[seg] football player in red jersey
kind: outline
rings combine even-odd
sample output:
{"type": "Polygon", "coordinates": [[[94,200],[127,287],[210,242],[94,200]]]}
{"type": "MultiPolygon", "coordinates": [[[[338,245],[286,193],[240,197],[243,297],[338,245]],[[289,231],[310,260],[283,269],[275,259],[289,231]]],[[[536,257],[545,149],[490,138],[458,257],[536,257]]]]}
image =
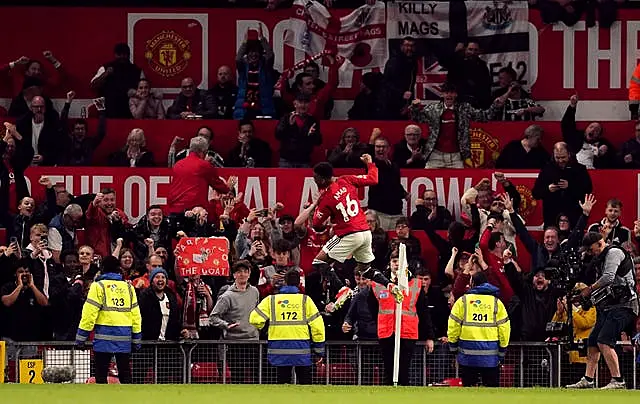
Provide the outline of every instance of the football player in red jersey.
{"type": "Polygon", "coordinates": [[[346,175],[335,178],[331,164],[324,162],[317,164],[314,168],[314,180],[320,191],[319,199],[311,206],[317,206],[312,223],[313,230],[323,231],[328,219],[334,225],[333,229],[334,235],[323,247],[314,260],[312,265],[315,271],[325,275],[330,269],[330,265],[335,261],[342,262],[352,255],[364,276],[389,286],[397,301],[401,301],[403,297],[402,293],[398,287],[392,284],[378,271],[370,267],[375,258],[372,251],[372,236],[364,213],[359,203],[358,188],[378,184],[378,170],[369,154],[363,154],[361,160],[367,165],[367,175],[346,175]]]}
{"type": "Polygon", "coordinates": [[[327,162],[317,164],[314,168],[314,180],[321,193],[317,203],[317,208],[313,218],[312,227],[317,231],[322,231],[329,219],[334,225],[334,236],[326,243],[321,251],[314,260],[313,268],[321,272],[325,272],[333,261],[344,262],[351,254],[361,268],[368,266],[375,260],[371,247],[372,237],[363,211],[359,203],[358,188],[378,184],[378,169],[373,163],[370,155],[365,154],[360,158],[367,166],[368,175],[347,175],[336,178],[333,175],[333,167],[327,162]]]}

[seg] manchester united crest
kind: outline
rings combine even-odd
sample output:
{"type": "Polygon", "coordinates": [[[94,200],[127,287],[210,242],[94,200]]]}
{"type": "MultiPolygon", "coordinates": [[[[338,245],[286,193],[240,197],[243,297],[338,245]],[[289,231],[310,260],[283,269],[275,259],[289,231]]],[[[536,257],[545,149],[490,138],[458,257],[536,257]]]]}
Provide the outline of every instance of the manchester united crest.
{"type": "Polygon", "coordinates": [[[167,78],[175,76],[184,71],[187,67],[192,55],[191,52],[190,42],[172,30],[163,30],[152,38],[146,42],[145,53],[145,57],[153,71],[162,76],[167,78]]]}
{"type": "Polygon", "coordinates": [[[521,201],[519,211],[518,213],[526,220],[530,215],[534,213],[537,205],[537,201],[533,198],[531,190],[527,186],[521,185],[517,185],[516,188],[519,193],[521,197],[521,201]]]}
{"type": "Polygon", "coordinates": [[[471,128],[470,131],[471,157],[473,168],[494,168],[495,162],[499,155],[500,145],[499,140],[487,132],[480,128],[471,128]]]}

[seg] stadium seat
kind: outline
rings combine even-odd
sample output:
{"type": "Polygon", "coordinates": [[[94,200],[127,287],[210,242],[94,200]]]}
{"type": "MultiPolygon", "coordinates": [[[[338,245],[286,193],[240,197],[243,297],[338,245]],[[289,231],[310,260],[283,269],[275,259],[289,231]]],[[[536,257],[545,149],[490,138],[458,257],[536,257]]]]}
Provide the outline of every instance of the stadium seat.
{"type": "MultiPolygon", "coordinates": [[[[192,383],[222,383],[222,378],[219,372],[218,364],[214,362],[199,362],[192,364],[191,369],[192,383]]],[[[231,382],[231,374],[228,365],[225,372],[226,374],[226,380],[231,382]]]]}

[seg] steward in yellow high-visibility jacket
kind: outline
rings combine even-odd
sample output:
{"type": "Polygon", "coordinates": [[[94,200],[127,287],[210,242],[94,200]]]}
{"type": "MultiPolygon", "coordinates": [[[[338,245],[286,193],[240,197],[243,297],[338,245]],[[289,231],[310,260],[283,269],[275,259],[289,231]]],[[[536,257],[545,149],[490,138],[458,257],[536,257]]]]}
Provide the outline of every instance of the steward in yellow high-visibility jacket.
{"type": "Polygon", "coordinates": [[[260,331],[268,321],[268,342],[267,359],[271,365],[277,367],[277,380],[279,384],[291,383],[292,370],[295,370],[296,377],[298,384],[311,384],[312,353],[320,357],[324,357],[325,328],[323,319],[312,299],[305,295],[299,293],[300,273],[296,270],[290,270],[284,276],[286,286],[280,287],[280,293],[264,298],[251,313],[248,321],[260,331]]]}
{"type": "Polygon", "coordinates": [[[139,348],[141,341],[141,316],[134,287],[123,280],[117,259],[113,257],[106,257],[102,264],[103,275],[91,285],[87,298],[82,311],[82,316],[76,336],[76,342],[82,346],[87,340],[91,332],[95,331],[93,346],[96,370],[96,383],[107,383],[107,377],[111,358],[115,355],[117,364],[120,383],[131,383],[131,376],[129,362],[132,344],[139,348]]]}
{"type": "Polygon", "coordinates": [[[456,352],[463,386],[475,386],[480,375],[482,385],[486,387],[499,387],[499,366],[504,358],[510,335],[510,324],[507,312],[503,304],[497,297],[499,289],[488,283],[486,275],[482,271],[472,276],[471,289],[455,302],[452,308],[448,322],[448,339],[451,351],[456,352]]]}

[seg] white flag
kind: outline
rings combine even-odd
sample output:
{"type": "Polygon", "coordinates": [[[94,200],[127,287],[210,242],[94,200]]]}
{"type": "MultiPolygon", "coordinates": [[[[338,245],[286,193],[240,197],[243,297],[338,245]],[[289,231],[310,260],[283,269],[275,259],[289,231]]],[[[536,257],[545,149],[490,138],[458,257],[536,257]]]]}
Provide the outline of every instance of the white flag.
{"type": "Polygon", "coordinates": [[[339,55],[350,61],[354,69],[365,69],[383,66],[387,58],[385,7],[384,3],[379,1],[372,6],[363,5],[344,17],[334,17],[326,7],[317,1],[310,0],[306,1],[296,0],[292,8],[292,16],[289,21],[289,26],[285,35],[285,43],[297,49],[303,50],[309,55],[316,55],[326,50],[336,51],[339,55]]]}

